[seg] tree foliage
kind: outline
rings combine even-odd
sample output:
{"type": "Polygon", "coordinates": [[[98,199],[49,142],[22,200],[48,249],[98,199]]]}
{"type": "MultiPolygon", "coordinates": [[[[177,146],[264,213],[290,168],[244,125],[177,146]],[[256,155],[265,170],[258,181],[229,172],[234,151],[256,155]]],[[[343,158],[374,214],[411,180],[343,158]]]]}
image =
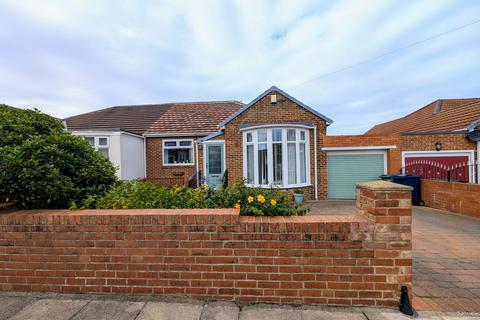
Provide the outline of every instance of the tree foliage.
{"type": "Polygon", "coordinates": [[[105,193],[116,180],[115,175],[115,169],[109,160],[95,150],[84,140],[64,131],[60,121],[36,110],[24,110],[2,105],[0,105],[0,202],[15,202],[18,206],[26,208],[68,208],[72,202],[80,202],[91,196],[96,196],[105,193]]]}

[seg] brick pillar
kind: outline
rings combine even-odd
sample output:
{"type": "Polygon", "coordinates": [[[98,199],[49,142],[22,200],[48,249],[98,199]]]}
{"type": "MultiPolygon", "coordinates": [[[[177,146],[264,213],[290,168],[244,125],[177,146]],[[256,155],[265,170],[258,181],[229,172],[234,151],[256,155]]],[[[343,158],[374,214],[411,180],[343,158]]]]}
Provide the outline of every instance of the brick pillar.
{"type": "Polygon", "coordinates": [[[400,290],[403,285],[407,286],[411,296],[412,290],[412,237],[411,226],[412,222],[411,187],[384,181],[374,181],[357,184],[356,204],[361,213],[373,223],[373,232],[371,241],[367,241],[364,245],[374,250],[374,261],[370,264],[375,265],[375,275],[385,280],[385,284],[377,284],[384,286],[383,299],[400,299],[400,290]]]}

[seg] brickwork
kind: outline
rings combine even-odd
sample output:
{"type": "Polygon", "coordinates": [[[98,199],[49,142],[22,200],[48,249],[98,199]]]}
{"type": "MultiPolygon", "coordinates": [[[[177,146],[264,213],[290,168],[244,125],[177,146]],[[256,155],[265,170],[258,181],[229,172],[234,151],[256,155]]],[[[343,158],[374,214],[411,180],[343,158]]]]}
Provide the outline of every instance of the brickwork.
{"type": "Polygon", "coordinates": [[[410,211],[405,193],[379,191],[373,192],[361,191],[360,197],[363,213],[367,209],[368,215],[284,217],[240,217],[237,210],[229,209],[165,210],[89,210],[72,212],[64,210],[19,211],[0,216],[0,290],[5,291],[148,294],[185,296],[205,300],[231,300],[245,302],[303,303],[309,304],[398,306],[400,285],[411,285],[410,211]]]}
{"type": "MultiPolygon", "coordinates": [[[[193,151],[193,165],[179,166],[163,166],[163,140],[180,139],[191,139],[196,140],[196,138],[190,137],[160,138],[151,138],[147,138],[146,145],[147,179],[159,185],[168,186],[187,184],[188,178],[195,174],[196,170],[196,165],[195,158],[196,156],[195,145],[193,151]]],[[[199,145],[199,170],[202,171],[203,165],[203,150],[201,145],[199,145]]]]}
{"type": "Polygon", "coordinates": [[[422,180],[421,185],[422,199],[428,207],[444,210],[464,215],[480,218],[480,184],[475,184],[463,183],[432,180],[422,180]]]}
{"type": "Polygon", "coordinates": [[[476,150],[476,143],[467,139],[463,132],[458,134],[445,134],[425,135],[421,134],[415,135],[388,135],[384,136],[370,135],[355,135],[333,136],[326,136],[324,139],[324,147],[348,147],[371,146],[387,146],[396,145],[397,149],[391,149],[387,151],[388,162],[388,172],[392,174],[396,174],[401,172],[402,164],[402,151],[435,151],[435,142],[442,142],[442,150],[476,150]]]}
{"type": "MultiPolygon", "coordinates": [[[[243,179],[243,137],[239,127],[241,125],[264,124],[276,124],[298,122],[307,122],[313,124],[317,129],[317,149],[318,189],[319,199],[327,199],[327,180],[326,153],[320,150],[324,143],[323,143],[326,133],[326,122],[312,113],[302,108],[292,101],[277,93],[277,104],[271,104],[269,95],[265,96],[249,109],[241,114],[225,126],[224,137],[226,145],[226,163],[229,181],[234,181],[239,179],[243,179]]],[[[315,180],[314,173],[314,130],[310,129],[310,169],[312,186],[305,188],[305,197],[308,199],[313,199],[315,191],[313,185],[315,180]]]]}
{"type": "Polygon", "coordinates": [[[356,147],[379,146],[397,146],[397,149],[387,149],[387,159],[388,173],[393,174],[398,174],[401,170],[401,155],[402,137],[398,135],[386,136],[374,136],[352,135],[342,135],[338,136],[326,136],[324,142],[324,147],[356,147]]]}

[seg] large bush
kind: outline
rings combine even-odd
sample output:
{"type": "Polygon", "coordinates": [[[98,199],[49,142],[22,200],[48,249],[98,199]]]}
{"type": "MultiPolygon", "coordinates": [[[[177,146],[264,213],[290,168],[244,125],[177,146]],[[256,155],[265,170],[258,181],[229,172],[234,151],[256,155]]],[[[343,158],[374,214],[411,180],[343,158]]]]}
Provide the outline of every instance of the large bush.
{"type": "Polygon", "coordinates": [[[179,186],[171,188],[159,187],[149,182],[139,181],[132,181],[119,184],[102,197],[91,197],[79,205],[75,205],[74,208],[124,209],[145,208],[233,208],[239,208],[242,215],[261,215],[278,216],[301,215],[306,214],[306,209],[296,204],[283,192],[277,189],[248,188],[240,182],[218,190],[211,189],[206,186],[200,189],[195,189],[184,186],[179,186]]]}
{"type": "Polygon", "coordinates": [[[62,123],[58,120],[37,110],[29,110],[16,108],[2,104],[0,104],[0,147],[18,145],[22,144],[24,141],[29,140],[36,136],[62,132],[63,128],[62,123]]]}
{"type": "Polygon", "coordinates": [[[15,202],[18,206],[26,208],[68,208],[72,202],[81,202],[88,197],[105,193],[116,180],[115,169],[109,160],[93,149],[87,142],[80,138],[63,131],[61,121],[36,111],[18,109],[2,105],[0,109],[0,138],[0,202],[15,202]]]}

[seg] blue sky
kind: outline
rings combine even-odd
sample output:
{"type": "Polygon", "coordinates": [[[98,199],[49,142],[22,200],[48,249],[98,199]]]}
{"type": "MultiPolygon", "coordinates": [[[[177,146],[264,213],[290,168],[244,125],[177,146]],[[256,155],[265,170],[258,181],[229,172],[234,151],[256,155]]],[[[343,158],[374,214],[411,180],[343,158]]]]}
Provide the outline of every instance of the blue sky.
{"type": "Polygon", "coordinates": [[[336,121],[329,129],[330,134],[361,134],[375,124],[405,115],[438,98],[480,97],[480,23],[333,75],[309,81],[342,68],[471,22],[480,19],[480,1],[383,1],[259,1],[94,1],[0,0],[0,102],[21,107],[35,107],[56,117],[64,117],[114,105],[206,100],[240,100],[246,103],[274,84],[336,121]]]}

